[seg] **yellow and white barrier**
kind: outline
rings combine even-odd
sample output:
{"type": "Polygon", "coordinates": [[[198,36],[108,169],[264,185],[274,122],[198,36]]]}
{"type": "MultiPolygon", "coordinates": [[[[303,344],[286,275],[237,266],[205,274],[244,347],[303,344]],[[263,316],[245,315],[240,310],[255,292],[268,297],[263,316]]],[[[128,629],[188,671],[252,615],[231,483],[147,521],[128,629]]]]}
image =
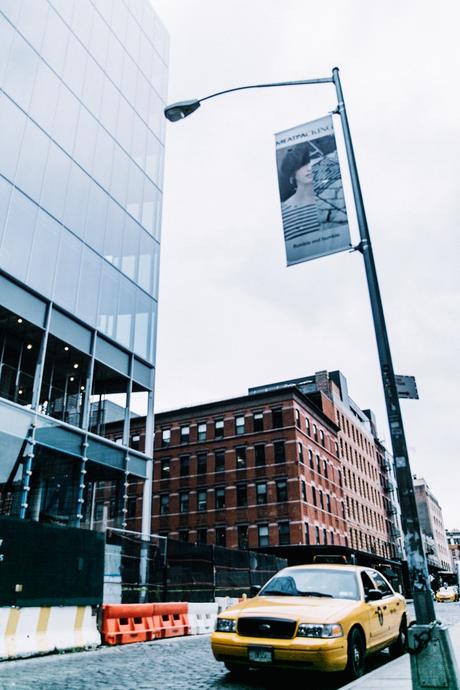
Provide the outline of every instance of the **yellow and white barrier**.
{"type": "Polygon", "coordinates": [[[218,611],[218,607],[217,603],[188,603],[189,627],[189,634],[194,635],[211,633],[214,629],[218,611]]]}
{"type": "Polygon", "coordinates": [[[70,606],[68,607],[0,607],[0,660],[50,652],[60,650],[97,646],[101,644],[100,634],[97,629],[96,617],[89,606],[70,606]]]}

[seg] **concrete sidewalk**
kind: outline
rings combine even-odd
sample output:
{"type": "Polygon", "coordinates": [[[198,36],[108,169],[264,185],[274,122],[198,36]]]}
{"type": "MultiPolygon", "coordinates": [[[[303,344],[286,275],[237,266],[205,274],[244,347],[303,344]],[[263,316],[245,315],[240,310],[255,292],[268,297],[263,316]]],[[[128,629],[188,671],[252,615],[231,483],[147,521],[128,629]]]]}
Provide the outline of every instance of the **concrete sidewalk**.
{"type": "MultiPolygon", "coordinates": [[[[351,683],[343,687],[342,690],[349,690],[358,688],[368,690],[412,690],[411,669],[410,658],[409,653],[367,674],[358,680],[351,683]]],[[[451,642],[457,661],[457,665],[460,666],[460,624],[448,627],[451,642]]]]}

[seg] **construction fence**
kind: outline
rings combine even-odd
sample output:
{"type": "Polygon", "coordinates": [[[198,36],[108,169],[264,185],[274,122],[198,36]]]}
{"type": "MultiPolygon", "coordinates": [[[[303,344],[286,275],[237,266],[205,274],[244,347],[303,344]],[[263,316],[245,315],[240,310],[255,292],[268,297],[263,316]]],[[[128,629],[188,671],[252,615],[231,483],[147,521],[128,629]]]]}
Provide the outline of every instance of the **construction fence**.
{"type": "Polygon", "coordinates": [[[191,544],[163,537],[152,536],[149,541],[143,541],[139,535],[109,529],[106,534],[105,571],[104,578],[104,603],[130,603],[171,601],[206,602],[215,601],[216,597],[239,597],[244,593],[249,594],[252,586],[264,584],[270,577],[287,564],[287,560],[272,555],[208,545],[191,544]]]}

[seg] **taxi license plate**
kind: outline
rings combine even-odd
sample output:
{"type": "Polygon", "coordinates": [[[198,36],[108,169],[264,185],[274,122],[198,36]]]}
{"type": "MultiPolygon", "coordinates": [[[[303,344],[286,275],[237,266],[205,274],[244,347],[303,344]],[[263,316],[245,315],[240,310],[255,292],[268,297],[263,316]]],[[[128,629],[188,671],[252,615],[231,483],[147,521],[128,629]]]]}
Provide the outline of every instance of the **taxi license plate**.
{"type": "Polygon", "coordinates": [[[273,652],[272,648],[268,647],[250,647],[248,651],[248,657],[250,661],[265,663],[273,662],[273,652]]]}

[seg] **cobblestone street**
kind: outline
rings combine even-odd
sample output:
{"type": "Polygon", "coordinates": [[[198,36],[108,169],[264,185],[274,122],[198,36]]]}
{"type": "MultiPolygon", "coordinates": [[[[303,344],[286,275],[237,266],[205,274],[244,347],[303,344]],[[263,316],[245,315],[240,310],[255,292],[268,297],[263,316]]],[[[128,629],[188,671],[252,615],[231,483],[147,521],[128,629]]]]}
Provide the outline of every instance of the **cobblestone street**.
{"type": "MultiPolygon", "coordinates": [[[[101,648],[97,650],[70,654],[60,654],[27,660],[6,662],[0,665],[0,690],[100,690],[190,690],[211,689],[244,690],[274,688],[287,684],[293,687],[297,684],[304,685],[305,674],[273,672],[251,672],[245,682],[233,680],[226,671],[223,665],[215,661],[210,650],[209,635],[171,639],[141,644],[101,648]]],[[[448,625],[460,623],[460,603],[436,604],[438,618],[448,625]]],[[[326,676],[310,676],[309,690],[331,690],[339,688],[343,682],[340,678],[326,676]]],[[[382,652],[368,661],[368,671],[388,661],[388,653],[382,652]]]]}

